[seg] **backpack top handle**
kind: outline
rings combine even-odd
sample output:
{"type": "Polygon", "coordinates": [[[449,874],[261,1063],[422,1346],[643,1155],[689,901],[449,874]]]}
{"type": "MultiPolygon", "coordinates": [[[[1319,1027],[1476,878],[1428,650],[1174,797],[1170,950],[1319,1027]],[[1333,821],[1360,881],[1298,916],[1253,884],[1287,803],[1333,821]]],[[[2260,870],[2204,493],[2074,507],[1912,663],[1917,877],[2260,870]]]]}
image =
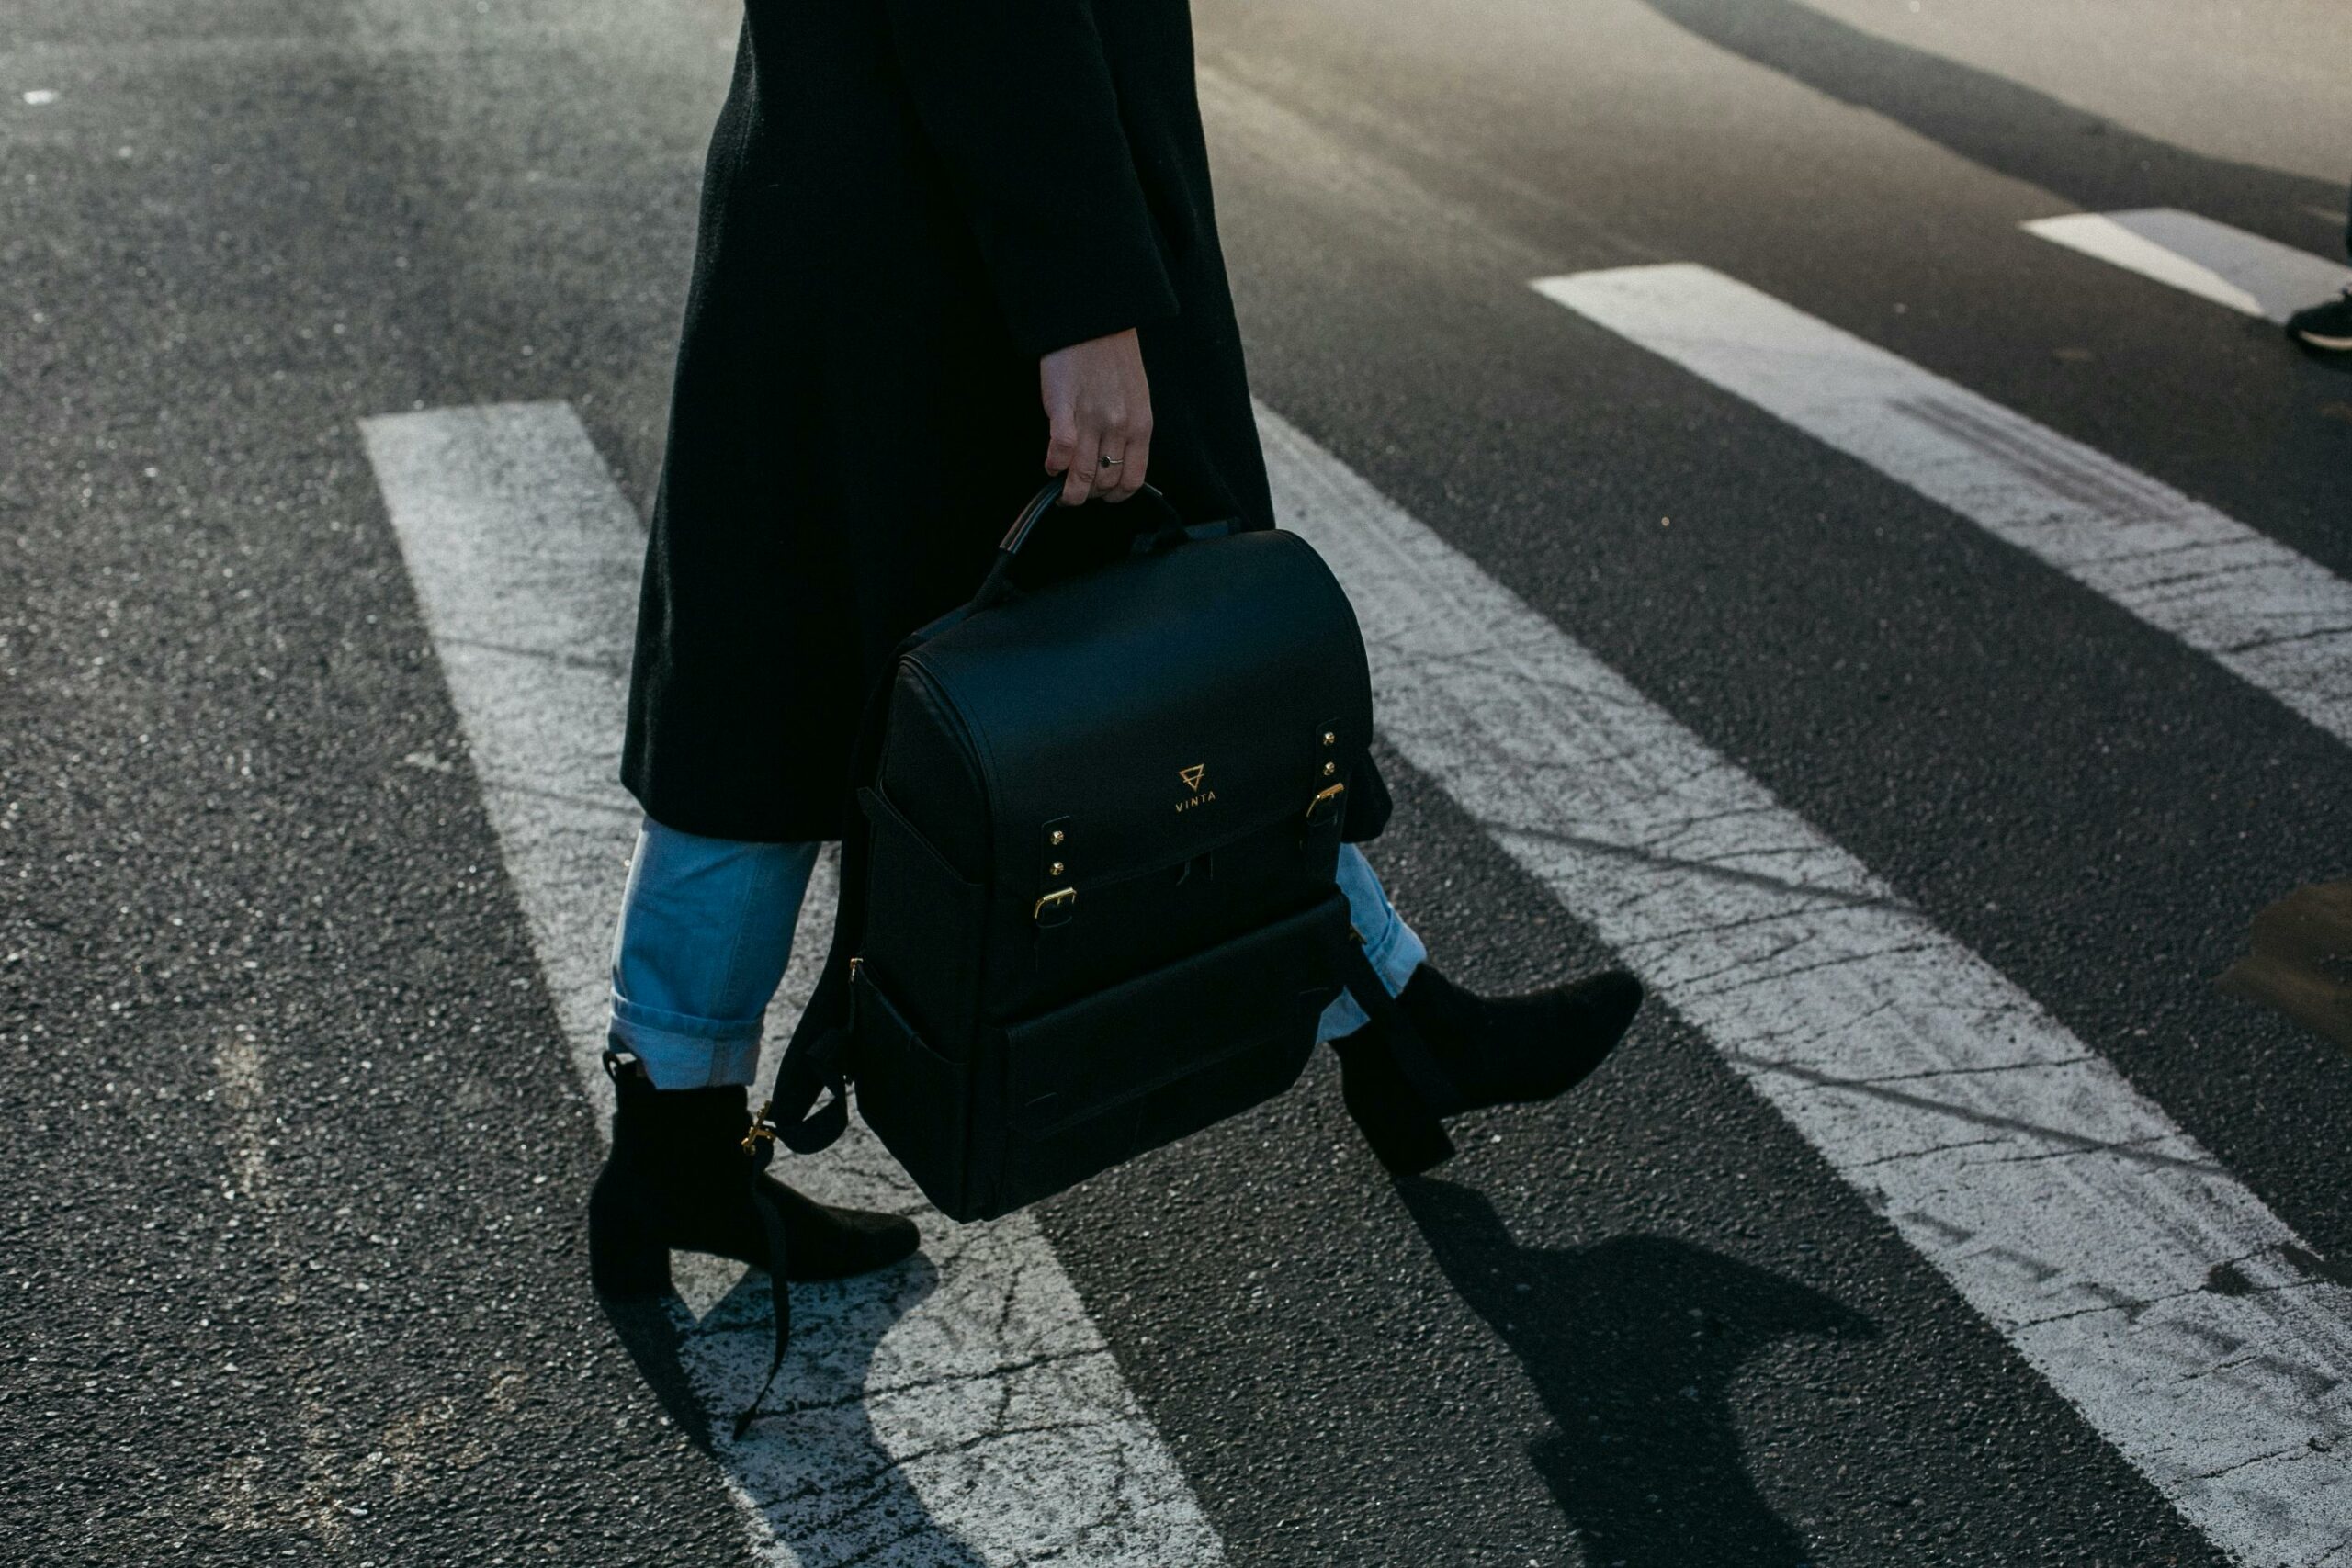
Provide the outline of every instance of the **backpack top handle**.
{"type": "MultiPolygon", "coordinates": [[[[1064,486],[1063,479],[1056,478],[1044,484],[1019,513],[997,548],[1001,556],[1016,555],[1038,522],[1059,503],[1064,486]]],[[[1161,491],[1148,482],[1138,487],[1136,495],[1162,517],[1162,528],[1182,528],[1182,518],[1161,491]]]]}
{"type": "MultiPolygon", "coordinates": [[[[1040,521],[1059,504],[1064,481],[1057,478],[1046,482],[1023,506],[999,544],[994,563],[967,609],[976,614],[1002,601],[1012,591],[1008,578],[1013,562],[1040,521]]],[[[1134,553],[1152,553],[1177,543],[1211,533],[1229,531],[1229,525],[1189,528],[1164,493],[1148,482],[1137,489],[1136,496],[1159,515],[1157,526],[1136,534],[1134,553]]]]}

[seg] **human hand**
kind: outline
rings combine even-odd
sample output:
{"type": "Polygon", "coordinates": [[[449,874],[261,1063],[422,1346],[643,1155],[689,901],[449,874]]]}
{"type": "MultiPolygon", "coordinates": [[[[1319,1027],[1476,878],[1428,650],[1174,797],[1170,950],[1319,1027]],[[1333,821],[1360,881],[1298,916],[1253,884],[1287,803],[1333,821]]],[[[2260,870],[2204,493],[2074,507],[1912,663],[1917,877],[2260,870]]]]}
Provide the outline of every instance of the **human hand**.
{"type": "Polygon", "coordinates": [[[1152,423],[1148,383],[1136,333],[1131,329],[1055,350],[1040,358],[1041,395],[1050,431],[1044,469],[1064,477],[1063,504],[1078,505],[1093,497],[1118,503],[1133,496],[1145,481],[1152,423]]]}

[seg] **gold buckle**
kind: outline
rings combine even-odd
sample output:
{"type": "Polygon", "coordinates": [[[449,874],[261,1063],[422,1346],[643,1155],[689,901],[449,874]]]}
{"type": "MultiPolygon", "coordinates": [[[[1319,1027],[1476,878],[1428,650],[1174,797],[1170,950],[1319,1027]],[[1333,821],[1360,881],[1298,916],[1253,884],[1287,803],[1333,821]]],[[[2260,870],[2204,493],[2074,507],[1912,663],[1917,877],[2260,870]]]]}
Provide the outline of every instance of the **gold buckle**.
{"type": "Polygon", "coordinates": [[[1037,900],[1033,908],[1033,920],[1039,919],[1048,908],[1064,909],[1074,904],[1078,894],[1074,887],[1063,887],[1046,894],[1037,900]]]}
{"type": "Polygon", "coordinates": [[[1344,783],[1332,784],[1319,791],[1312,799],[1306,815],[1310,821],[1316,818],[1317,814],[1327,803],[1334,801],[1346,792],[1344,783]]]}
{"type": "Polygon", "coordinates": [[[763,1102],[740,1144],[741,1150],[747,1156],[755,1155],[760,1143],[775,1141],[776,1130],[769,1116],[772,1102],[763,1102]]]}

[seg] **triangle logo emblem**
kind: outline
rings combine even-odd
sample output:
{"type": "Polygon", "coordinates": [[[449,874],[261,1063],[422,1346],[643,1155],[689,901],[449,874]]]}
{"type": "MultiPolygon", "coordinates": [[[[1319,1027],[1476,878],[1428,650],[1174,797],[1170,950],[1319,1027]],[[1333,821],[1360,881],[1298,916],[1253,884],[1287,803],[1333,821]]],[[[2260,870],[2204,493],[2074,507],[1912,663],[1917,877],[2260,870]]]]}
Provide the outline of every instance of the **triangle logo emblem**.
{"type": "Polygon", "coordinates": [[[1205,763],[1180,769],[1180,778],[1187,789],[1198,791],[1205,775],[1205,763]]]}

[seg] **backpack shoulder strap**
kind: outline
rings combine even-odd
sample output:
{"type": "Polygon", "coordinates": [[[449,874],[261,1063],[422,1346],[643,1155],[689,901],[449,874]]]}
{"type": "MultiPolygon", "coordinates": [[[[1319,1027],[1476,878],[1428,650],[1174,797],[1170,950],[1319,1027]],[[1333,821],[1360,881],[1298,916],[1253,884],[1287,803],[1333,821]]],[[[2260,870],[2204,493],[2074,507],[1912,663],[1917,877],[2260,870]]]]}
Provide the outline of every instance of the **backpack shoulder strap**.
{"type": "Polygon", "coordinates": [[[855,803],[856,790],[876,777],[894,676],[905,656],[968,614],[967,605],[913,633],[895,649],[865,696],[853,749],[840,857],[838,902],[828,953],[815,988],[783,1053],[768,1100],[757,1111],[742,1142],[747,1189],[767,1242],[774,1333],[771,1362],[759,1393],[734,1423],[738,1441],[756,1419],[789,1348],[791,1323],[786,1226],[762,1179],[778,1141],[797,1153],[813,1154],[833,1144],[848,1129],[849,1089],[842,1066],[850,1041],[849,962],[862,945],[865,908],[865,863],[871,829],[855,803]]]}
{"type": "Polygon", "coordinates": [[[895,648],[865,697],[845,784],[837,904],[828,951],[816,985],[783,1053],[769,1097],[753,1120],[751,1137],[755,1166],[763,1168],[777,1140],[797,1153],[816,1153],[834,1143],[847,1128],[847,1086],[842,1069],[851,1022],[848,970],[863,942],[870,827],[856,804],[856,791],[876,782],[886,733],[888,704],[896,675],[905,657],[966,616],[968,607],[954,611],[911,634],[895,648]]]}

